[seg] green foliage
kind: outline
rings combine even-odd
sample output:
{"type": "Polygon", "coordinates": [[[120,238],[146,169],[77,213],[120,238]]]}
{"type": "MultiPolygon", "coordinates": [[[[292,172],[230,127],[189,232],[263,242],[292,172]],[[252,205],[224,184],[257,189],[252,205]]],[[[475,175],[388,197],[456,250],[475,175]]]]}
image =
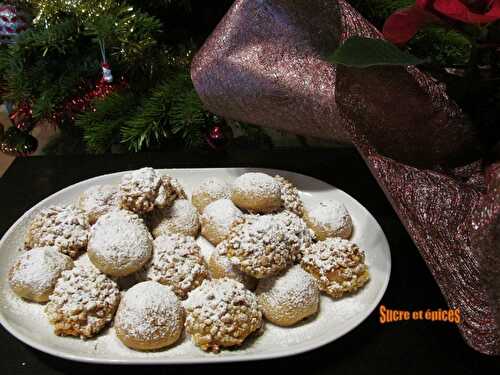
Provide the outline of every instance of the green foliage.
{"type": "Polygon", "coordinates": [[[346,40],[327,60],[332,63],[359,68],[365,68],[380,65],[391,65],[404,66],[420,64],[424,61],[401,50],[392,44],[382,39],[366,38],[355,36],[346,40]]]}

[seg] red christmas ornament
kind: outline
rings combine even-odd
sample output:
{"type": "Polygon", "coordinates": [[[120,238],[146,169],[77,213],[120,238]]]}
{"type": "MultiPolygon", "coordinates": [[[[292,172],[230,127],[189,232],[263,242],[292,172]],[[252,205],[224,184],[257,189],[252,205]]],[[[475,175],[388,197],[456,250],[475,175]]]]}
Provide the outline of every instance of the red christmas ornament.
{"type": "Polygon", "coordinates": [[[32,116],[32,109],[30,105],[26,102],[21,102],[17,107],[17,109],[10,114],[9,117],[16,128],[22,131],[26,132],[30,132],[35,127],[35,123],[32,116]]]}
{"type": "Polygon", "coordinates": [[[219,150],[225,147],[229,142],[233,135],[231,129],[224,121],[220,121],[219,117],[215,117],[215,123],[210,127],[206,136],[206,140],[209,146],[215,150],[219,150]]]}

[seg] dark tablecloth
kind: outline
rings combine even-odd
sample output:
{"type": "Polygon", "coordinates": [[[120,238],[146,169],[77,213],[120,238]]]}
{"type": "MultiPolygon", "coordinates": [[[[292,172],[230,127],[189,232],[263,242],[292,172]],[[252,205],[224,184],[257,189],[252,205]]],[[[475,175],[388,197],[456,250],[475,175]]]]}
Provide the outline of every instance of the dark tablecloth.
{"type": "MultiPolygon", "coordinates": [[[[4,234],[19,216],[40,200],[76,182],[103,174],[149,166],[157,168],[222,167],[261,167],[283,169],[306,174],[323,180],[347,192],[367,208],[380,223],[389,241],[393,262],[390,283],[381,303],[388,308],[407,310],[447,309],[447,305],[418,251],[362,160],[353,149],[306,149],[262,152],[194,153],[160,153],[93,156],[35,157],[17,159],[0,181],[0,235],[4,234]]],[[[413,320],[382,325],[379,321],[378,308],[359,326],[343,337],[319,349],[292,357],[266,361],[197,366],[123,366],[116,370],[108,366],[86,364],[68,361],[42,353],[20,342],[0,327],[0,374],[97,374],[114,370],[124,374],[155,374],[194,373],[202,374],[206,371],[228,374],[257,373],[294,373],[310,375],[357,374],[432,374],[436,373],[459,374],[500,374],[500,358],[485,356],[474,351],[465,344],[456,327],[450,323],[413,320]]]]}

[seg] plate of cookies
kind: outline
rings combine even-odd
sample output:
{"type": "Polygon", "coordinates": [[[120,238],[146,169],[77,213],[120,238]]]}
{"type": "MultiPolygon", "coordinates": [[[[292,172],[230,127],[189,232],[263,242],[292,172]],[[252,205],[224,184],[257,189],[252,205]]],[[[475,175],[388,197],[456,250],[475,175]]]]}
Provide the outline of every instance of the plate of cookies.
{"type": "Polygon", "coordinates": [[[223,362],[268,359],[298,354],[330,343],[355,328],[375,309],[386,290],[390,275],[391,261],[388,242],[376,219],[359,203],[345,192],[312,177],[285,171],[251,168],[193,169],[157,169],[146,168],[100,176],[75,184],[50,196],[25,213],[5,234],[0,242],[0,323],[19,340],[46,353],[76,361],[117,364],[169,364],[223,362]]]}

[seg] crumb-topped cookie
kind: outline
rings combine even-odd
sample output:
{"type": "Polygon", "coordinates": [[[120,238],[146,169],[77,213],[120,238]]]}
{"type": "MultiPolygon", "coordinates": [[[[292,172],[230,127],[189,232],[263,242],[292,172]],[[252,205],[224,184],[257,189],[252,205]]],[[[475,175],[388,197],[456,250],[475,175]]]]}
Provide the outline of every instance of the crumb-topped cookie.
{"type": "Polygon", "coordinates": [[[146,281],[135,285],[126,291],[120,302],[114,321],[114,327],[118,338],[128,347],[138,350],[150,350],[159,349],[173,344],[180,338],[183,328],[185,313],[180,301],[170,288],[154,281],[146,281]]]}
{"type": "Polygon", "coordinates": [[[77,336],[81,338],[89,338],[94,336],[98,333],[112,320],[120,299],[120,293],[115,282],[91,265],[80,265],[68,270],[64,271],[59,278],[46,306],[45,311],[50,323],[54,326],[54,334],[62,336],[77,336]]]}
{"type": "Polygon", "coordinates": [[[303,251],[312,244],[315,238],[314,233],[301,218],[294,213],[286,210],[274,215],[274,220],[278,223],[283,226],[286,237],[285,239],[288,245],[294,261],[298,262],[302,257],[303,251]]]}
{"type": "Polygon", "coordinates": [[[156,238],[153,243],[153,255],[151,259],[139,273],[140,278],[146,280],[152,280],[171,287],[174,292],[182,299],[186,298],[187,294],[192,290],[200,285],[204,279],[208,277],[208,271],[204,260],[201,254],[200,249],[192,237],[175,234],[167,234],[156,238]]]}
{"type": "Polygon", "coordinates": [[[124,210],[116,210],[110,212],[99,218],[91,230],[88,246],[88,255],[91,262],[100,270],[106,274],[119,277],[129,275],[137,271],[151,258],[152,252],[152,237],[142,219],[137,215],[131,212],[124,210]]]}
{"type": "Polygon", "coordinates": [[[208,267],[210,274],[213,279],[220,279],[226,277],[241,282],[248,290],[254,290],[257,284],[257,279],[240,271],[230,260],[227,256],[227,241],[221,241],[212,252],[208,260],[208,267]]]}
{"type": "Polygon", "coordinates": [[[274,275],[285,269],[293,260],[294,255],[287,241],[287,233],[285,228],[280,221],[276,219],[275,215],[246,215],[246,217],[238,222],[232,227],[228,236],[227,255],[231,260],[241,271],[259,279],[274,275]]]}
{"type": "Polygon", "coordinates": [[[73,262],[70,257],[59,252],[57,248],[53,247],[39,247],[26,252],[19,256],[9,270],[8,278],[11,289],[19,296],[25,299],[42,303],[47,301],[54,288],[57,281],[63,271],[73,267],[73,262]]]}
{"type": "Polygon", "coordinates": [[[222,199],[230,198],[231,192],[231,188],[229,184],[223,180],[219,178],[215,177],[210,177],[205,179],[197,186],[193,190],[191,199],[192,203],[197,209],[200,214],[202,214],[206,206],[215,201],[222,199]]]}
{"type": "Polygon", "coordinates": [[[184,305],[187,313],[186,324],[186,331],[191,337],[193,342],[203,350],[217,352],[222,348],[240,346],[249,335],[260,328],[262,323],[262,314],[258,306],[257,300],[254,294],[246,289],[241,283],[231,279],[224,278],[213,280],[205,280],[201,286],[190,293],[184,305]]]}
{"type": "Polygon", "coordinates": [[[176,199],[179,193],[179,187],[173,186],[171,177],[160,175],[155,169],[148,167],[147,167],[124,174],[119,187],[120,191],[120,203],[122,208],[126,209],[139,214],[150,212],[157,207],[165,207],[172,203],[173,200],[176,199]]]}
{"type": "Polygon", "coordinates": [[[350,241],[336,237],[327,239],[316,243],[306,249],[301,263],[302,267],[316,279],[319,288],[335,298],[339,298],[348,293],[351,293],[362,287],[369,279],[368,267],[365,263],[365,254],[358,246],[350,241]]]}
{"type": "Polygon", "coordinates": [[[96,222],[98,218],[112,210],[119,208],[120,204],[119,190],[117,186],[111,185],[97,185],[91,187],[84,192],[83,192],[78,201],[79,206],[86,214],[89,222],[92,226],[96,222]]]}
{"type": "Polygon", "coordinates": [[[52,206],[42,210],[35,216],[29,227],[25,242],[25,248],[30,249],[37,247],[54,246],[61,252],[68,255],[73,258],[77,258],[79,254],[85,250],[87,245],[90,226],[84,212],[73,205],[65,206],[52,206]]]}
{"type": "Polygon", "coordinates": [[[270,213],[280,210],[282,206],[281,195],[281,188],[279,182],[269,175],[262,173],[254,173],[253,172],[243,174],[236,179],[232,185],[231,198],[234,204],[239,207],[252,213],[270,213]]]}
{"type": "Polygon", "coordinates": [[[292,212],[300,217],[303,215],[304,209],[303,204],[300,198],[298,190],[292,183],[280,175],[276,175],[274,178],[279,184],[281,192],[282,205],[284,209],[292,212]]]}
{"type": "Polygon", "coordinates": [[[282,326],[290,326],[318,312],[320,294],[319,290],[313,277],[302,269],[300,265],[295,265],[282,274],[264,279],[259,281],[256,293],[260,307],[263,312],[265,317],[274,324],[282,326]]]}

